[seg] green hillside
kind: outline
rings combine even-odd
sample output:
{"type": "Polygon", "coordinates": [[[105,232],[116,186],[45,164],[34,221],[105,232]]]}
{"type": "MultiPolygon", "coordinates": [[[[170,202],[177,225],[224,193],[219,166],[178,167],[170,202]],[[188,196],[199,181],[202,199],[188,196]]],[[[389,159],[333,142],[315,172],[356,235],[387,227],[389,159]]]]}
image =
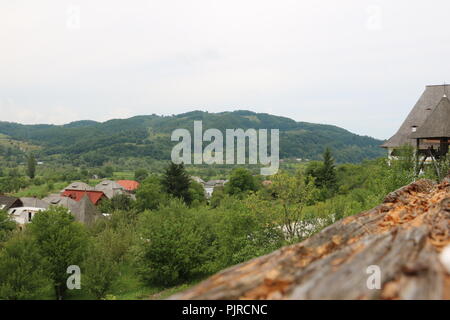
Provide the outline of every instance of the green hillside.
{"type": "Polygon", "coordinates": [[[69,161],[81,161],[90,165],[99,165],[111,159],[134,157],[147,157],[159,160],[169,159],[171,150],[175,142],[170,142],[170,135],[174,129],[183,128],[193,131],[193,120],[203,120],[203,130],[210,128],[217,128],[224,133],[226,129],[236,128],[275,129],[280,129],[280,158],[320,159],[325,147],[332,147],[337,162],[350,162],[354,163],[384,155],[384,151],[378,146],[383,142],[370,137],[357,135],[336,126],[297,122],[288,118],[247,111],[240,111],[216,113],[195,111],[172,116],[160,116],[156,115],[138,116],[127,119],[119,119],[111,120],[101,123],[93,121],[79,121],[64,125],[27,125],[5,122],[0,122],[0,134],[7,135],[10,139],[31,145],[41,147],[34,150],[41,159],[53,157],[69,161]]]}

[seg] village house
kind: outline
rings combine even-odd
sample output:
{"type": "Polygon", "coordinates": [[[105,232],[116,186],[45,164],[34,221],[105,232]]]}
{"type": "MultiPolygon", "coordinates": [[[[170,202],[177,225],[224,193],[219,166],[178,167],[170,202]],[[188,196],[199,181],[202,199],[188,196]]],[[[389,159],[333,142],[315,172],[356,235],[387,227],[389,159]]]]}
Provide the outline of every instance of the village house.
{"type": "Polygon", "coordinates": [[[8,213],[13,220],[17,223],[21,225],[27,224],[27,223],[31,222],[34,217],[36,213],[46,210],[45,208],[31,207],[14,207],[16,208],[11,208],[8,212],[8,213]]]}
{"type": "Polygon", "coordinates": [[[68,197],[78,202],[79,201],[85,196],[87,196],[94,205],[98,205],[101,200],[106,198],[105,193],[104,195],[103,191],[92,190],[86,191],[88,190],[78,190],[66,189],[65,191],[61,193],[61,196],[68,197]]]}
{"type": "Polygon", "coordinates": [[[117,195],[124,194],[126,191],[124,187],[118,183],[114,181],[108,180],[104,180],[95,186],[94,190],[103,192],[106,197],[106,198],[111,199],[115,196],[117,195]]]}
{"type": "Polygon", "coordinates": [[[49,208],[49,204],[42,200],[36,198],[28,197],[20,198],[21,205],[17,207],[9,208],[8,212],[12,219],[17,223],[21,225],[25,224],[30,222],[36,213],[43,211],[49,208]]]}
{"type": "Polygon", "coordinates": [[[63,192],[66,190],[76,190],[89,191],[94,190],[94,187],[91,186],[86,183],[82,182],[72,182],[72,183],[62,190],[60,191],[63,192]]]}
{"type": "Polygon", "coordinates": [[[105,180],[98,184],[95,188],[83,182],[74,182],[70,184],[58,194],[52,194],[41,200],[36,198],[28,197],[18,198],[0,195],[0,210],[4,210],[8,212],[13,220],[22,225],[29,223],[37,213],[48,209],[53,206],[60,206],[66,208],[74,216],[76,221],[86,224],[91,224],[98,218],[103,216],[97,207],[103,199],[110,199],[116,195],[121,194],[126,194],[134,199],[134,192],[139,186],[138,182],[130,180],[121,180],[117,182],[109,180],[105,180]]]}
{"type": "Polygon", "coordinates": [[[9,210],[12,208],[18,207],[22,207],[23,205],[22,201],[19,198],[1,195],[0,196],[0,210],[8,211],[9,210]]]}
{"type": "Polygon", "coordinates": [[[219,187],[224,187],[224,185],[229,181],[227,180],[210,180],[204,184],[204,187],[206,198],[210,198],[212,195],[215,189],[219,187]]]}
{"type": "Polygon", "coordinates": [[[118,180],[117,183],[118,184],[124,188],[127,192],[132,193],[133,193],[139,188],[140,184],[139,182],[132,180],[118,180]]]}
{"type": "Polygon", "coordinates": [[[40,199],[33,197],[21,197],[20,200],[22,201],[23,207],[31,207],[38,208],[47,209],[49,208],[49,204],[46,202],[40,199]]]}
{"type": "Polygon", "coordinates": [[[77,201],[69,197],[56,194],[53,194],[43,199],[43,201],[47,202],[50,206],[60,206],[68,209],[70,213],[74,216],[76,221],[89,225],[93,223],[97,219],[103,216],[102,215],[89,198],[88,194],[84,194],[79,201],[77,201]]]}
{"type": "Polygon", "coordinates": [[[381,146],[387,149],[389,158],[399,156],[398,151],[405,146],[411,146],[425,155],[430,150],[437,150],[441,148],[448,148],[448,137],[439,137],[444,135],[447,123],[443,123],[444,120],[448,122],[448,118],[444,118],[446,113],[444,103],[445,105],[448,95],[449,85],[428,85],[425,90],[401,126],[395,134],[381,146]],[[434,115],[430,121],[427,121],[433,113],[434,115]]]}
{"type": "Polygon", "coordinates": [[[77,203],[75,200],[68,197],[63,196],[59,194],[52,194],[42,199],[43,201],[48,203],[50,207],[51,206],[61,206],[67,209],[71,212],[74,212],[77,208],[77,203]]]}

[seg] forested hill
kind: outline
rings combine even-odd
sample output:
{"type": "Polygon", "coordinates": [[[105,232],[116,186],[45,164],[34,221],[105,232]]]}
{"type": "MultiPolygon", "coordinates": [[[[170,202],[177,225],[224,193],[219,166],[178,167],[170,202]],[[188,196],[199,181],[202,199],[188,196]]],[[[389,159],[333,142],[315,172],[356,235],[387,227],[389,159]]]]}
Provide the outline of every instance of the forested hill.
{"type": "MultiPolygon", "coordinates": [[[[62,159],[82,161],[92,165],[100,165],[105,161],[112,158],[133,157],[150,157],[156,159],[169,159],[172,146],[176,143],[170,141],[171,132],[178,128],[184,128],[193,131],[193,120],[203,120],[203,130],[210,128],[216,128],[225,133],[225,129],[237,128],[274,129],[280,129],[280,158],[320,159],[322,153],[325,147],[331,147],[337,162],[358,162],[363,160],[383,156],[384,152],[380,147],[382,141],[369,137],[357,135],[336,126],[298,122],[288,118],[247,111],[240,111],[216,113],[194,111],[178,115],[168,116],[151,115],[147,116],[138,116],[127,119],[116,119],[101,123],[93,121],[79,121],[64,125],[27,125],[5,122],[0,122],[0,133],[13,141],[23,142],[29,145],[38,146],[34,150],[40,158],[57,157],[62,159]]],[[[0,153],[8,151],[6,145],[0,145],[0,153]]]]}

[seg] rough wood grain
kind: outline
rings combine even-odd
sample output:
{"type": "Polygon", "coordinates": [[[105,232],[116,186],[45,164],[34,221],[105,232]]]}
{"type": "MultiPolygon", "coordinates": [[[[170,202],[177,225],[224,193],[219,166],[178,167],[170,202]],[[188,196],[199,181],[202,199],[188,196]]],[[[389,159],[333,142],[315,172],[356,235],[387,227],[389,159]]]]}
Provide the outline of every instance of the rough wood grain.
{"type": "Polygon", "coordinates": [[[439,252],[450,243],[450,179],[446,178],[441,184],[434,184],[428,180],[419,180],[388,195],[382,204],[373,209],[341,220],[301,243],[285,247],[270,254],[230,268],[213,276],[187,291],[174,295],[169,299],[450,299],[450,276],[445,271],[439,260],[439,252]],[[367,282],[369,275],[366,268],[373,265],[379,266],[381,273],[381,289],[368,289],[367,282]]]}

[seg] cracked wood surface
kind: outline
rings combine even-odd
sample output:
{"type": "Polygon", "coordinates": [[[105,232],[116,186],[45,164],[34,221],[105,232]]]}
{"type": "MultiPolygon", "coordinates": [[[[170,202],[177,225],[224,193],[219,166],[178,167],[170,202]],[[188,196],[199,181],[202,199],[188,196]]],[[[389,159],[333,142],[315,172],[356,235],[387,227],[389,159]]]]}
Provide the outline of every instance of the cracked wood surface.
{"type": "Polygon", "coordinates": [[[439,255],[443,248],[450,244],[450,178],[446,178],[441,184],[435,184],[428,180],[420,180],[389,194],[382,204],[368,211],[342,219],[301,243],[282,248],[272,253],[227,269],[213,276],[187,291],[174,295],[169,299],[368,299],[450,299],[450,276],[440,262],[439,255]],[[366,268],[373,265],[379,266],[381,273],[381,289],[368,289],[367,282],[369,275],[366,268]]]}

